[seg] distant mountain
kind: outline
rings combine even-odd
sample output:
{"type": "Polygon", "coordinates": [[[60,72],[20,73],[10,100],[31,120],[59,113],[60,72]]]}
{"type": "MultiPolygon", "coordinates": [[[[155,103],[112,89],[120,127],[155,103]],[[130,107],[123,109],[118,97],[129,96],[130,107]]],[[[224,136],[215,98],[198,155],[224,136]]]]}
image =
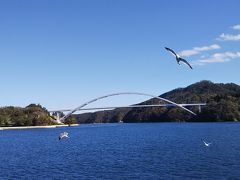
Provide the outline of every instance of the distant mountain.
{"type": "Polygon", "coordinates": [[[86,113],[75,115],[77,114],[71,115],[76,119],[78,123],[113,123],[117,122],[122,121],[125,116],[131,109],[132,108],[118,108],[114,110],[97,111],[99,112],[90,113],[86,113]]]}
{"type": "MultiPolygon", "coordinates": [[[[177,103],[198,103],[200,102],[207,103],[207,106],[202,107],[201,113],[198,113],[198,107],[193,107],[189,109],[197,113],[197,116],[192,115],[189,113],[179,108],[175,107],[159,107],[137,108],[118,108],[114,110],[101,111],[99,112],[74,115],[79,123],[87,123],[116,122],[120,121],[127,122],[176,122],[180,121],[193,122],[209,122],[232,121],[240,121],[240,86],[233,83],[221,84],[223,83],[213,83],[205,80],[191,85],[185,88],[179,88],[163,94],[159,96],[177,103]]],[[[156,104],[161,102],[158,99],[154,98],[139,104],[156,104]]]]}

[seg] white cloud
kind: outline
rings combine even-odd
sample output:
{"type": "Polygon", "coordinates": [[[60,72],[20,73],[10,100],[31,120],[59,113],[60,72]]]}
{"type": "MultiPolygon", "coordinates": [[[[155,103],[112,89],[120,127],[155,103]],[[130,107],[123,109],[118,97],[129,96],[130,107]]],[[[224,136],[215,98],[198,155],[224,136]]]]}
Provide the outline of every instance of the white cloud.
{"type": "Polygon", "coordinates": [[[240,24],[236,25],[235,25],[231,27],[232,29],[236,30],[240,30],[240,24]]]}
{"type": "Polygon", "coordinates": [[[235,35],[227,34],[222,33],[219,37],[218,39],[217,37],[217,40],[226,41],[240,41],[240,34],[235,35]]]}
{"type": "Polygon", "coordinates": [[[226,52],[222,53],[216,53],[209,57],[209,58],[197,60],[192,62],[193,65],[204,65],[210,63],[219,63],[231,61],[233,59],[240,58],[240,52],[226,52]]]}
{"type": "Polygon", "coordinates": [[[221,47],[217,44],[212,44],[214,45],[199,47],[195,47],[192,49],[188,50],[184,50],[179,53],[181,55],[179,56],[184,56],[186,57],[194,55],[199,54],[204,51],[214,50],[216,49],[220,49],[221,47]]]}

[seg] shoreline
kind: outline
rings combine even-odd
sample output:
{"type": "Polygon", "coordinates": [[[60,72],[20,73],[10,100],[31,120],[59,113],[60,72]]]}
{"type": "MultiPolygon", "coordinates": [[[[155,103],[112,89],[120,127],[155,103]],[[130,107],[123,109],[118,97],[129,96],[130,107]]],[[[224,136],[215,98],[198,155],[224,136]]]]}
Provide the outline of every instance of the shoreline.
{"type": "MultiPolygon", "coordinates": [[[[40,126],[24,126],[8,127],[0,127],[0,130],[14,130],[29,129],[36,129],[51,128],[66,127],[67,127],[70,125],[66,125],[64,124],[62,125],[56,125],[40,126]]],[[[71,124],[70,126],[79,126],[79,124],[71,124]]]]}

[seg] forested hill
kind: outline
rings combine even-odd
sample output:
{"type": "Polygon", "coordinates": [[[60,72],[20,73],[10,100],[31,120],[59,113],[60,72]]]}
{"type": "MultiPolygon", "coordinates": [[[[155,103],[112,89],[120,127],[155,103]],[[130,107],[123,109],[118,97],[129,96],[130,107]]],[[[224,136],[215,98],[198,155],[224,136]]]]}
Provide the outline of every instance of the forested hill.
{"type": "Polygon", "coordinates": [[[30,105],[24,108],[19,107],[15,107],[11,106],[5,107],[0,108],[0,126],[30,126],[49,125],[56,124],[55,120],[51,117],[49,113],[45,108],[40,105],[32,104],[30,104],[30,105]]]}
{"type": "MultiPolygon", "coordinates": [[[[197,113],[197,116],[192,115],[189,113],[179,108],[174,107],[166,108],[161,107],[141,108],[131,108],[133,109],[119,108],[114,110],[108,111],[102,111],[94,113],[81,114],[76,116],[79,123],[106,122],[116,122],[120,121],[127,122],[164,122],[187,121],[191,122],[208,121],[214,122],[219,121],[240,121],[240,86],[233,83],[221,84],[223,83],[213,83],[209,81],[202,81],[191,85],[185,88],[179,88],[163,94],[159,96],[168,99],[177,103],[207,103],[207,106],[203,107],[201,113],[198,113],[198,107],[191,108],[191,110],[197,113]]],[[[139,104],[156,104],[160,102],[158,99],[151,99],[147,101],[139,104]]]]}

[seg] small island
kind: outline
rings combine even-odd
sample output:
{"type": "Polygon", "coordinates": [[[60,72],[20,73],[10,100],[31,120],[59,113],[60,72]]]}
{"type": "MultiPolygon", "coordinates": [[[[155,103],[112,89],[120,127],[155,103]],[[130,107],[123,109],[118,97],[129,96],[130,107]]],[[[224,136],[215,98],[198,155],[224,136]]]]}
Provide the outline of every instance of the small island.
{"type": "Polygon", "coordinates": [[[23,108],[19,107],[15,107],[11,106],[5,107],[0,108],[0,126],[3,127],[25,127],[23,126],[30,127],[30,126],[41,127],[43,126],[50,127],[62,126],[65,124],[69,125],[70,124],[75,124],[76,122],[72,117],[67,119],[63,124],[61,124],[57,123],[55,118],[54,115],[51,116],[47,109],[38,104],[31,104],[23,108]]]}

